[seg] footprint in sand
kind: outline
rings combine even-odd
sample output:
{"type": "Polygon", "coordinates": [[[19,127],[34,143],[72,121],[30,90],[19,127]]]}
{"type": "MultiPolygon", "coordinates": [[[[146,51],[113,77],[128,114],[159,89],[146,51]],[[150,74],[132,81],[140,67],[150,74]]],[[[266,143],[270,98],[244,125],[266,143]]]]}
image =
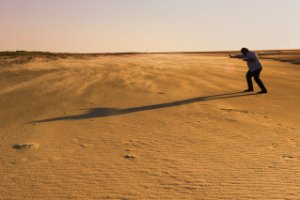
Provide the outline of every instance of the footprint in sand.
{"type": "Polygon", "coordinates": [[[17,150],[23,150],[35,148],[35,149],[39,147],[39,145],[37,144],[29,143],[26,143],[22,144],[15,144],[11,147],[17,150]]]}
{"type": "Polygon", "coordinates": [[[288,139],[288,143],[289,142],[291,146],[296,147],[297,145],[297,143],[293,140],[295,139],[288,139]]]}
{"type": "Polygon", "coordinates": [[[82,141],[82,139],[77,137],[72,139],[74,140],[72,141],[77,142],[82,141]]]}
{"type": "Polygon", "coordinates": [[[158,94],[162,95],[166,95],[166,93],[164,92],[158,92],[158,94]]]}
{"type": "Polygon", "coordinates": [[[284,132],[291,132],[295,130],[293,127],[286,126],[281,124],[276,124],[279,126],[278,130],[284,132]]]}
{"type": "Polygon", "coordinates": [[[128,140],[130,141],[123,143],[126,145],[130,146],[131,147],[138,148],[142,148],[146,146],[147,146],[149,145],[145,142],[138,140],[128,140]]]}
{"type": "Polygon", "coordinates": [[[83,143],[81,143],[82,139],[80,138],[73,138],[73,141],[78,144],[79,147],[83,148],[87,148],[89,146],[87,144],[83,143]]]}
{"type": "Polygon", "coordinates": [[[87,148],[89,146],[86,144],[80,144],[78,145],[82,148],[87,148]]]}
{"type": "Polygon", "coordinates": [[[123,157],[128,160],[133,160],[137,158],[137,156],[130,154],[128,154],[123,157]]]}
{"type": "Polygon", "coordinates": [[[274,142],[271,142],[273,143],[268,146],[269,149],[273,149],[278,147],[278,144],[274,142]]]}
{"type": "Polygon", "coordinates": [[[233,112],[244,113],[248,113],[248,111],[242,110],[233,109],[221,108],[220,110],[229,112],[233,112]]]}
{"type": "Polygon", "coordinates": [[[293,160],[295,158],[293,156],[285,155],[284,155],[281,157],[285,160],[293,160]]]}

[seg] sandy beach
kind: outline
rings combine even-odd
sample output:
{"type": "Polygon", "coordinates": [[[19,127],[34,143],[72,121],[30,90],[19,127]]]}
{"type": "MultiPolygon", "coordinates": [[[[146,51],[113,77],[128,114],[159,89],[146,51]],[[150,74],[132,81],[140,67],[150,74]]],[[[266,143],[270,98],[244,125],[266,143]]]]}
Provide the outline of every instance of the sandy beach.
{"type": "Polygon", "coordinates": [[[265,55],[262,61],[264,67],[261,77],[268,89],[269,94],[257,95],[258,88],[255,82],[255,93],[240,93],[247,88],[245,74],[247,70],[245,63],[237,59],[230,59],[224,54],[175,54],[76,55],[0,56],[0,199],[118,199],[123,200],[146,199],[207,199],[211,200],[224,199],[287,199],[299,199],[300,193],[300,66],[294,55],[265,55]]]}

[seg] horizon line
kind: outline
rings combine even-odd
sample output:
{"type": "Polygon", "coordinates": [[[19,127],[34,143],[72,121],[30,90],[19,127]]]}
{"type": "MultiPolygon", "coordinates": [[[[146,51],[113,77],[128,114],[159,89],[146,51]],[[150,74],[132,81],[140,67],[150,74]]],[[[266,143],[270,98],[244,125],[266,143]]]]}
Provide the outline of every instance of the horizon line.
{"type": "MultiPolygon", "coordinates": [[[[0,51],[0,53],[41,53],[60,54],[105,54],[109,55],[110,54],[178,54],[182,53],[181,54],[187,53],[185,54],[200,53],[221,53],[234,52],[238,52],[241,50],[226,50],[206,51],[126,51],[106,52],[62,52],[56,51],[58,52],[53,51],[49,51],[31,50],[3,50],[5,51],[0,51]]],[[[300,49],[290,49],[286,48],[288,49],[256,49],[252,51],[262,51],[260,52],[268,51],[272,52],[281,51],[300,51],[300,49]]]]}

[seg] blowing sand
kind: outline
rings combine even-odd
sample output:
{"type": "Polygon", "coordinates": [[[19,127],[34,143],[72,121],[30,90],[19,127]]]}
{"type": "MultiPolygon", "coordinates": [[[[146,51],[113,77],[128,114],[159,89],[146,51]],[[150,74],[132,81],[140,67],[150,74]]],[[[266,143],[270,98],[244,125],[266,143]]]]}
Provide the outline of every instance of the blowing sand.
{"type": "Polygon", "coordinates": [[[245,74],[247,69],[244,62],[219,55],[213,56],[197,54],[144,54],[139,55],[109,55],[70,57],[51,59],[38,57],[29,59],[1,58],[0,75],[0,199],[189,199],[300,199],[300,193],[300,70],[299,65],[271,60],[263,60],[264,67],[262,78],[270,92],[266,95],[256,95],[256,93],[238,93],[246,87],[245,74]]]}

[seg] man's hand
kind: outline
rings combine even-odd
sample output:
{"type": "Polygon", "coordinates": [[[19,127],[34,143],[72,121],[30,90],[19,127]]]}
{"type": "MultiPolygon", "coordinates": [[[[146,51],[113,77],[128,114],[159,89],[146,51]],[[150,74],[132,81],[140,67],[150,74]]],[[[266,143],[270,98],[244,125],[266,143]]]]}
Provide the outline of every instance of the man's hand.
{"type": "Polygon", "coordinates": [[[242,55],[233,55],[229,54],[229,58],[233,58],[242,59],[246,58],[242,55]]]}

